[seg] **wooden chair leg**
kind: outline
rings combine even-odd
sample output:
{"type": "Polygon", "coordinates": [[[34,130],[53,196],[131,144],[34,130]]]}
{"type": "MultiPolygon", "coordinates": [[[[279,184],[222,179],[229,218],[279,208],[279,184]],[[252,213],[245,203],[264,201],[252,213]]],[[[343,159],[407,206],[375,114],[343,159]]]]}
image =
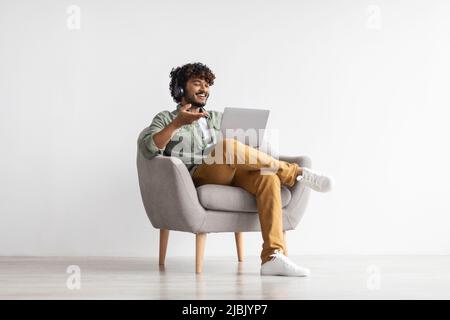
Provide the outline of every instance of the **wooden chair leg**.
{"type": "Polygon", "coordinates": [[[243,241],[243,233],[241,232],[235,232],[235,239],[238,261],[241,262],[243,261],[244,250],[243,241]]]}
{"type": "Polygon", "coordinates": [[[206,233],[199,233],[197,234],[196,235],[196,273],[198,274],[202,272],[203,262],[204,252],[206,240],[206,233]]]}
{"type": "Polygon", "coordinates": [[[165,264],[165,260],[168,242],[169,232],[169,230],[165,229],[160,229],[160,239],[159,258],[159,265],[163,265],[165,264]]]}
{"type": "Polygon", "coordinates": [[[287,235],[286,231],[283,231],[284,243],[284,255],[287,256],[288,256],[287,241],[287,235]]]}

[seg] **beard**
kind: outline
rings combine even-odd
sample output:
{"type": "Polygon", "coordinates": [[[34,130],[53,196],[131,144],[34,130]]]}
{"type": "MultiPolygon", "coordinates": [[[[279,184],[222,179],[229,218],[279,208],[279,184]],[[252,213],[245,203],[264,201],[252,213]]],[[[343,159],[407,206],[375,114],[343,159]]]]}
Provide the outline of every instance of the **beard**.
{"type": "Polygon", "coordinates": [[[195,108],[205,107],[204,106],[206,105],[207,99],[205,99],[205,102],[200,102],[196,101],[196,97],[194,93],[193,95],[186,95],[185,98],[186,102],[190,104],[195,108]]]}

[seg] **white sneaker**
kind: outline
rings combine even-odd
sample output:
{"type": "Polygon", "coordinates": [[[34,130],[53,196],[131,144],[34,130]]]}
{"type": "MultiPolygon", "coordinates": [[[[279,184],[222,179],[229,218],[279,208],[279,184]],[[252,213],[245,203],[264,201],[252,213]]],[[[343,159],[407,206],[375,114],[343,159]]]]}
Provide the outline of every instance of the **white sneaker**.
{"type": "Polygon", "coordinates": [[[303,173],[297,177],[297,181],[303,180],[306,186],[307,186],[316,191],[321,192],[327,192],[331,190],[334,183],[334,180],[330,177],[324,175],[307,168],[302,167],[302,169],[303,173]]]}
{"type": "Polygon", "coordinates": [[[291,276],[304,277],[310,275],[309,269],[297,265],[278,250],[277,250],[270,256],[274,258],[261,265],[261,269],[260,274],[270,276],[268,275],[277,276],[291,276]]]}

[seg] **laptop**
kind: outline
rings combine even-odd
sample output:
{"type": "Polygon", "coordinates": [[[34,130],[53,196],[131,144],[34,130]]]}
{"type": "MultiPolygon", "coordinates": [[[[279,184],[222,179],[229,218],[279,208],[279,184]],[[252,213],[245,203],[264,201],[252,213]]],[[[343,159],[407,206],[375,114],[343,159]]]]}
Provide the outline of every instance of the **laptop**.
{"type": "MultiPolygon", "coordinates": [[[[234,138],[243,143],[252,147],[257,148],[263,144],[264,134],[269,116],[270,110],[262,109],[236,108],[226,107],[223,112],[220,127],[222,138],[234,138]]],[[[215,145],[213,145],[203,151],[205,155],[210,153],[212,149],[214,149],[215,145]]]]}

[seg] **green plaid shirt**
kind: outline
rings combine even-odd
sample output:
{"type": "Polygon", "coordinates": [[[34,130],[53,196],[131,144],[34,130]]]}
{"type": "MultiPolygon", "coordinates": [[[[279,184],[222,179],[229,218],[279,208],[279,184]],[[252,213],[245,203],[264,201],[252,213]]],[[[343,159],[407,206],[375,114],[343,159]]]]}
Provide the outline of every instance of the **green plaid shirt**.
{"type": "Polygon", "coordinates": [[[189,125],[185,125],[175,131],[173,136],[164,149],[157,148],[152,136],[160,131],[175,119],[181,106],[179,103],[174,111],[161,111],[154,117],[151,124],[140,135],[138,141],[138,146],[140,151],[146,158],[150,159],[158,154],[162,154],[168,156],[174,156],[180,158],[186,166],[191,175],[204,157],[203,152],[209,143],[216,143],[220,136],[220,125],[222,116],[222,112],[217,111],[207,110],[209,114],[209,119],[207,119],[207,123],[211,136],[209,140],[205,138],[198,122],[196,121],[189,125]]]}

